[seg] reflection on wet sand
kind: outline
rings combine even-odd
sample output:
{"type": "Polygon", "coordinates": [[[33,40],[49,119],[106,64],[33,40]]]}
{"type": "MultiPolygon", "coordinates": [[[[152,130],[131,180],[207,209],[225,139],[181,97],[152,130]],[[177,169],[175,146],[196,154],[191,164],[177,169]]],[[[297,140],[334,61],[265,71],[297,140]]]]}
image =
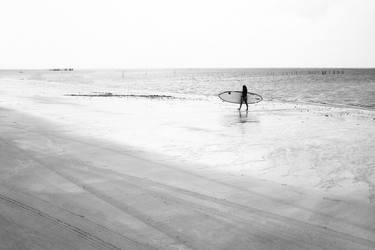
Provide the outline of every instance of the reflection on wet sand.
{"type": "Polygon", "coordinates": [[[249,111],[245,111],[243,115],[241,111],[239,111],[238,122],[239,123],[259,122],[255,117],[250,115],[250,118],[249,115],[249,111]]]}

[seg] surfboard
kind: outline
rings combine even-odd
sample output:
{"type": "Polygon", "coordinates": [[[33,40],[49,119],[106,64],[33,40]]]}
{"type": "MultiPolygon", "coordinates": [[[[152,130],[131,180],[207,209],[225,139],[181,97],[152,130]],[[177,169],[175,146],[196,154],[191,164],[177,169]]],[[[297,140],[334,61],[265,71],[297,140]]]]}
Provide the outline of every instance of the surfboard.
{"type": "MultiPolygon", "coordinates": [[[[233,103],[240,104],[242,92],[240,91],[226,91],[219,94],[218,97],[224,101],[227,102],[233,103]]],[[[263,100],[262,96],[259,95],[259,94],[248,92],[247,97],[248,104],[252,104],[257,103],[263,100]]]]}

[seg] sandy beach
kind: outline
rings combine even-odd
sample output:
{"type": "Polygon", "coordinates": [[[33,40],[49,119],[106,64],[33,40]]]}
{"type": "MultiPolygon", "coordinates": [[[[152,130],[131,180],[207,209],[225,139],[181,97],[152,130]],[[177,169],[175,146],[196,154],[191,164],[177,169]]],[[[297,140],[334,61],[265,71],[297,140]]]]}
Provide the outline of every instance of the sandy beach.
{"type": "Polygon", "coordinates": [[[375,250],[375,0],[203,1],[199,0],[177,1],[170,0],[154,1],[73,1],[18,0],[0,2],[0,250],[87,250],[91,249],[136,250],[146,249],[173,250],[375,250]]]}
{"type": "Polygon", "coordinates": [[[75,86],[61,88],[51,83],[2,79],[0,95],[0,248],[5,249],[369,249],[375,249],[374,130],[375,111],[361,109],[296,103],[264,102],[252,107],[248,114],[235,111],[233,107],[203,99],[183,101],[146,100],[142,98],[115,99],[111,100],[85,97],[80,98],[65,95],[86,91],[75,86]],[[216,144],[226,144],[230,147],[239,147],[229,142],[245,137],[251,139],[251,147],[245,147],[251,154],[237,161],[225,162],[230,156],[224,156],[226,148],[214,149],[216,144]],[[221,137],[214,137],[210,131],[218,132],[221,137]],[[246,169],[241,161],[249,163],[246,169]]]}

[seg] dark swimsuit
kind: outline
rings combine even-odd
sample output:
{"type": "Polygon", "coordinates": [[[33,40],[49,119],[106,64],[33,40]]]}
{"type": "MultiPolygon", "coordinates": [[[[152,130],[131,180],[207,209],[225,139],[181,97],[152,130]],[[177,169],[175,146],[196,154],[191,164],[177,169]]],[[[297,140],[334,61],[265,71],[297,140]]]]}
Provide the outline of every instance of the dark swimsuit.
{"type": "Polygon", "coordinates": [[[243,100],[241,101],[247,103],[247,93],[242,93],[241,99],[243,100]]]}

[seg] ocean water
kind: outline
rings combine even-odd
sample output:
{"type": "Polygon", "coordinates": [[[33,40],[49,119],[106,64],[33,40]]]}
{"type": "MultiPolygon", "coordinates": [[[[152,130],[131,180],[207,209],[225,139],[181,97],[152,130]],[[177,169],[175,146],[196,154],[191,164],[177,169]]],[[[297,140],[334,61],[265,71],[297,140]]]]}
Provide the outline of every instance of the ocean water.
{"type": "MultiPolygon", "coordinates": [[[[375,70],[371,69],[182,69],[172,70],[114,70],[40,71],[0,71],[0,106],[20,111],[63,125],[64,130],[76,137],[82,135],[129,146],[132,153],[141,152],[142,156],[150,154],[155,155],[163,161],[171,161],[199,168],[203,171],[223,171],[233,174],[248,175],[285,184],[336,191],[343,194],[358,192],[375,202],[375,174],[374,170],[375,158],[375,112],[375,70]],[[223,102],[217,97],[218,93],[228,90],[241,90],[243,83],[248,86],[249,91],[261,94],[266,101],[250,106],[250,112],[238,112],[237,105],[223,102]],[[325,105],[304,105],[297,102],[320,103],[325,105]],[[335,108],[330,105],[343,105],[343,108],[335,108]]],[[[39,145],[25,145],[33,149],[39,145]]]]}
{"type": "Polygon", "coordinates": [[[264,100],[273,100],[293,102],[306,102],[326,104],[355,106],[365,108],[375,108],[375,69],[289,69],[191,69],[115,70],[93,70],[59,71],[0,71],[0,79],[11,75],[20,79],[46,80],[53,82],[77,83],[87,85],[87,91],[96,89],[117,94],[127,94],[137,93],[158,95],[167,93],[172,95],[181,94],[193,98],[199,96],[215,96],[219,93],[228,90],[241,90],[243,85],[247,85],[250,92],[254,92],[263,96],[264,100]]]}

